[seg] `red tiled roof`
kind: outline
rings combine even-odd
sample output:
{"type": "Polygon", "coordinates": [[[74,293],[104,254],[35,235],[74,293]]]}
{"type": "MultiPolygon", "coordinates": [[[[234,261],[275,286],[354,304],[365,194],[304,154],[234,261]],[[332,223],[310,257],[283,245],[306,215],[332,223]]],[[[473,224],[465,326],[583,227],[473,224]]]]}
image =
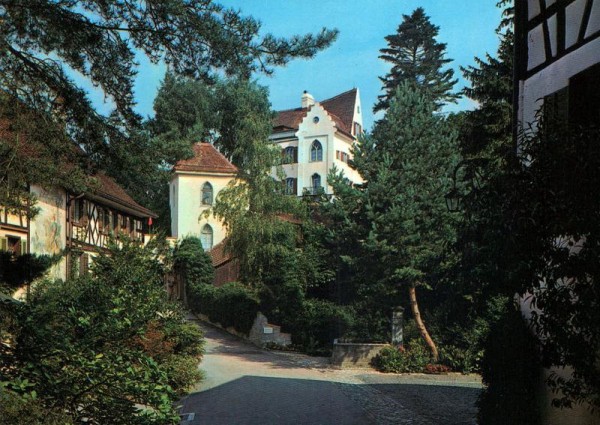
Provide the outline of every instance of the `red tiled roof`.
{"type": "MultiPolygon", "coordinates": [[[[347,134],[351,135],[354,114],[357,89],[355,88],[348,91],[321,102],[320,103],[328,113],[336,125],[337,129],[347,134]]],[[[307,114],[309,109],[305,108],[294,109],[279,111],[273,120],[273,128],[274,132],[279,132],[294,129],[298,129],[299,125],[307,114]]]]}
{"type": "Polygon", "coordinates": [[[221,173],[237,173],[238,169],[228,161],[226,157],[216,150],[216,149],[212,144],[204,142],[194,144],[193,148],[194,156],[189,159],[179,161],[173,169],[176,171],[210,172],[221,173]]]}
{"type": "Polygon", "coordinates": [[[341,129],[349,132],[352,127],[353,123],[354,111],[356,107],[355,103],[357,91],[357,89],[355,88],[321,102],[322,106],[331,114],[336,116],[345,127],[341,129]]]}
{"type": "Polygon", "coordinates": [[[99,185],[91,191],[91,196],[95,195],[104,200],[111,201],[131,210],[141,217],[158,217],[154,212],[140,205],[131,198],[122,187],[115,182],[112,178],[102,172],[91,176],[99,185]]]}
{"type": "Polygon", "coordinates": [[[277,112],[276,116],[273,120],[273,128],[276,129],[286,130],[287,129],[297,129],[299,125],[306,115],[309,109],[305,108],[295,108],[297,109],[286,110],[277,112]]]}
{"type": "Polygon", "coordinates": [[[217,267],[227,262],[232,259],[233,259],[233,255],[226,249],[226,243],[228,239],[226,238],[218,244],[213,247],[208,253],[211,258],[213,267],[217,267]]]}

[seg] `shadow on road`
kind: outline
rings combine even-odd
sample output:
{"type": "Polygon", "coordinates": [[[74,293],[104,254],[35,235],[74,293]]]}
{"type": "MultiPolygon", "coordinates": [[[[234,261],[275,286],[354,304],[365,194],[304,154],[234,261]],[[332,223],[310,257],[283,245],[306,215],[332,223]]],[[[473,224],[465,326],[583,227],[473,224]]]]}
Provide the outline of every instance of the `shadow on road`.
{"type": "Polygon", "coordinates": [[[195,413],[195,419],[185,424],[219,424],[230,425],[237,424],[260,425],[315,424],[330,425],[366,425],[374,423],[359,406],[346,396],[342,388],[343,384],[322,381],[282,378],[246,376],[205,391],[191,394],[183,400],[182,413],[195,413]]]}

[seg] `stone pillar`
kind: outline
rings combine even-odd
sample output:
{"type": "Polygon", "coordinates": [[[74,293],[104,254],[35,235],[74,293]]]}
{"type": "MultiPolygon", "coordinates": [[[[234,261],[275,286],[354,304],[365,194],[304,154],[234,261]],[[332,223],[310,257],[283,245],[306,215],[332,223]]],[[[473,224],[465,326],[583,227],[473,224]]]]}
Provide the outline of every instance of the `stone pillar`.
{"type": "Polygon", "coordinates": [[[400,307],[396,307],[392,313],[392,324],[391,326],[392,336],[391,340],[392,344],[399,347],[403,345],[403,314],[404,308],[400,307]]]}

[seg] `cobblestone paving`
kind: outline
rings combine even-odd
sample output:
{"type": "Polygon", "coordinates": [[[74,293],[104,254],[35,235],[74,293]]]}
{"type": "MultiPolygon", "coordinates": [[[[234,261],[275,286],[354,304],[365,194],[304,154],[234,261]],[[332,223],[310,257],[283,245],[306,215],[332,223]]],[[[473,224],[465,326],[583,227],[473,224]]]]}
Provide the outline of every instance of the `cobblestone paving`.
{"type": "Polygon", "coordinates": [[[475,424],[476,411],[474,404],[481,387],[478,376],[446,375],[441,376],[421,375],[390,375],[367,370],[339,370],[329,367],[327,358],[311,357],[296,353],[266,351],[262,350],[206,324],[198,323],[205,333],[207,341],[207,352],[200,366],[206,373],[206,378],[193,393],[182,400],[181,413],[196,413],[192,421],[183,421],[181,425],[212,424],[284,425],[289,424],[358,425],[366,424],[457,425],[475,424]]]}

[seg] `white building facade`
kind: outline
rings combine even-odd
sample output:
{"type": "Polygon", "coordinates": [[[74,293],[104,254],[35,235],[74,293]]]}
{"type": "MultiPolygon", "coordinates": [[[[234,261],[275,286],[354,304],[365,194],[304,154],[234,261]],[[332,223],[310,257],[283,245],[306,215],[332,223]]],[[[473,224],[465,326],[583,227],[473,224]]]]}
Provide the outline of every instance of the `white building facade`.
{"type": "Polygon", "coordinates": [[[334,166],[343,173],[353,183],[363,183],[360,175],[347,164],[352,158],[351,149],[357,138],[363,131],[363,126],[359,90],[353,89],[321,102],[314,101],[314,97],[305,91],[302,95],[300,108],[278,111],[273,121],[273,131],[269,139],[281,149],[283,168],[285,175],[286,192],[291,195],[301,196],[305,194],[332,193],[332,188],[327,183],[327,175],[334,166]]]}
{"type": "Polygon", "coordinates": [[[194,236],[200,238],[204,251],[209,251],[226,237],[226,230],[221,221],[212,215],[205,214],[212,207],[219,192],[227,186],[237,176],[237,168],[233,165],[210,143],[198,143],[193,146],[194,155],[191,159],[179,161],[174,168],[170,184],[171,235],[175,239],[181,239],[187,236],[194,236]]]}

